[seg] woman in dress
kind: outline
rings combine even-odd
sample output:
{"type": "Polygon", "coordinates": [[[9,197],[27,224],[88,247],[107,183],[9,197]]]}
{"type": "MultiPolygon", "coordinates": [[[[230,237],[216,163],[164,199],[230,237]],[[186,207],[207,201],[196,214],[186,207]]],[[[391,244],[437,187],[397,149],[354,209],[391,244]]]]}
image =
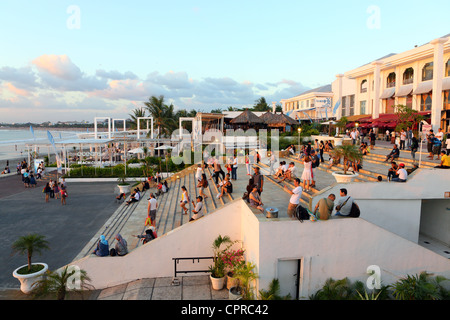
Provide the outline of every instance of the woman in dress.
{"type": "Polygon", "coordinates": [[[303,159],[304,170],[303,171],[301,179],[303,182],[303,190],[306,192],[310,191],[310,185],[313,180],[312,162],[310,156],[306,155],[303,159]]]}
{"type": "Polygon", "coordinates": [[[186,204],[190,203],[189,202],[189,198],[187,190],[185,186],[183,186],[181,187],[182,191],[182,197],[180,203],[180,207],[184,210],[184,214],[187,214],[188,209],[186,208],[186,204]]]}
{"type": "Polygon", "coordinates": [[[250,175],[251,177],[250,166],[250,159],[248,153],[246,153],[245,158],[245,162],[247,171],[247,175],[250,175]]]}

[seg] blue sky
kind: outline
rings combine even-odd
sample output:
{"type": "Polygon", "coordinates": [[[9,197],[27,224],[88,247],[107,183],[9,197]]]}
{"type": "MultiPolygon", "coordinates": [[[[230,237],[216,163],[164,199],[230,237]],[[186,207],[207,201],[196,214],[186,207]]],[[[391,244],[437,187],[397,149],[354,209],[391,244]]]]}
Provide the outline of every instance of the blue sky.
{"type": "Polygon", "coordinates": [[[392,52],[400,53],[450,33],[448,14],[450,7],[449,1],[432,0],[426,3],[422,1],[325,1],[318,2],[297,0],[265,1],[127,1],[0,1],[1,54],[0,59],[0,122],[12,122],[72,120],[92,120],[96,116],[124,117],[153,95],[163,95],[178,108],[208,111],[212,108],[253,105],[255,100],[264,95],[269,103],[297,95],[308,89],[331,83],[337,73],[343,73],[392,52]]]}

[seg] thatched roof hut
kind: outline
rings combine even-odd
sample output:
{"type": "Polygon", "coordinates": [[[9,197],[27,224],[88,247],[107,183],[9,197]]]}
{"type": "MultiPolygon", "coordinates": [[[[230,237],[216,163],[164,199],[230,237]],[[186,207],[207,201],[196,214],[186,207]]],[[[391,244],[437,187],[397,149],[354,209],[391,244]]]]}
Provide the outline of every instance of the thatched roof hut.
{"type": "Polygon", "coordinates": [[[264,123],[265,122],[252,112],[247,109],[243,112],[238,116],[229,122],[232,123],[230,124],[237,125],[248,126],[259,125],[263,125],[264,123]]]}
{"type": "Polygon", "coordinates": [[[277,114],[267,113],[260,117],[264,119],[264,123],[269,127],[276,128],[282,128],[284,132],[286,128],[286,126],[292,126],[300,124],[295,120],[288,116],[284,114],[277,114]]]}

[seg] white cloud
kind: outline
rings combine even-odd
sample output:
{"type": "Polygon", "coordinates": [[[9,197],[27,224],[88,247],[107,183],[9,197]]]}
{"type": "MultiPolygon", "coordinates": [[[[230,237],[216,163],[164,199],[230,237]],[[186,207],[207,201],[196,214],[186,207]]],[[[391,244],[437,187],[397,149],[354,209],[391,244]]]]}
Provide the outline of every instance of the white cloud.
{"type": "Polygon", "coordinates": [[[192,79],[186,71],[170,71],[165,73],[151,72],[144,79],[140,79],[136,74],[130,71],[122,72],[115,70],[97,70],[93,76],[85,73],[65,55],[42,55],[32,61],[32,66],[20,68],[0,67],[0,110],[11,110],[12,107],[20,111],[27,111],[13,121],[35,121],[33,114],[59,116],[63,113],[67,116],[72,112],[74,119],[88,119],[86,112],[107,115],[111,113],[120,113],[128,118],[129,108],[141,107],[150,96],[164,95],[167,102],[172,102],[177,109],[194,109],[206,111],[216,108],[232,106],[237,107],[250,106],[263,95],[267,101],[279,101],[284,98],[293,97],[308,89],[297,81],[286,79],[271,83],[256,83],[250,80],[238,81],[229,77],[208,77],[201,79],[192,79]],[[26,120],[23,115],[31,117],[26,120]]]}

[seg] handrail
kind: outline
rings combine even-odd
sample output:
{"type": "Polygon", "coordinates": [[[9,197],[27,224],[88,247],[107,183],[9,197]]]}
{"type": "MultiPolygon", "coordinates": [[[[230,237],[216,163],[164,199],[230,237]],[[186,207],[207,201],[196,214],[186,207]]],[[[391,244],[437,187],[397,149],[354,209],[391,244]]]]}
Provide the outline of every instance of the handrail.
{"type": "Polygon", "coordinates": [[[192,261],[194,264],[196,259],[198,264],[200,261],[201,260],[208,260],[210,259],[214,261],[214,257],[182,257],[180,258],[172,258],[172,259],[174,262],[174,277],[176,278],[178,273],[197,273],[202,272],[202,273],[206,272],[210,272],[210,270],[177,270],[177,264],[178,264],[180,260],[192,260],[192,261]]]}

